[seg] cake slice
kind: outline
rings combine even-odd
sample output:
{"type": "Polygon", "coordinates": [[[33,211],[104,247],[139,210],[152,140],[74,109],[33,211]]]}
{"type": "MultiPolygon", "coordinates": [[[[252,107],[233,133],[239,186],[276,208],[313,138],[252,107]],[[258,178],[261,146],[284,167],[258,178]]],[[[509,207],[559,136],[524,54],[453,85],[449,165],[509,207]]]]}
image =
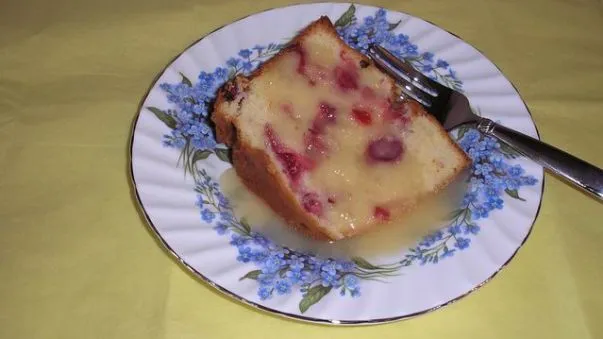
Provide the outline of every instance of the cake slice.
{"type": "Polygon", "coordinates": [[[212,118],[216,126],[217,140],[231,147],[234,168],[246,186],[264,201],[290,225],[310,236],[320,239],[337,240],[357,235],[403,217],[422,200],[445,187],[470,164],[470,160],[448,135],[439,123],[414,101],[399,101],[394,81],[375,66],[368,58],[348,46],[339,36],[328,18],[322,17],[301,31],[287,46],[247,77],[238,76],[224,85],[218,93],[212,118]]]}

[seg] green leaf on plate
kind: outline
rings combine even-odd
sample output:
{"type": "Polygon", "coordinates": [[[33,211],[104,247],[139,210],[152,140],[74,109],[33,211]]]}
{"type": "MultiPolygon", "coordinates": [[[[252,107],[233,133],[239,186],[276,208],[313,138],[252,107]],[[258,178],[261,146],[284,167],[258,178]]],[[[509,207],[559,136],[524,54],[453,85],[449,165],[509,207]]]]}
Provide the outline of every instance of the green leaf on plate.
{"type": "Polygon", "coordinates": [[[450,213],[449,218],[449,220],[454,220],[458,218],[464,211],[465,213],[465,209],[458,209],[450,213]]]}
{"type": "Polygon", "coordinates": [[[251,228],[246,218],[241,218],[239,222],[240,224],[246,232],[248,235],[251,231],[251,228]]]}
{"type": "Polygon", "coordinates": [[[526,200],[520,197],[517,190],[511,190],[507,188],[505,191],[508,195],[515,199],[522,201],[526,201],[526,200]]]}
{"type": "Polygon", "coordinates": [[[262,272],[261,270],[253,270],[244,275],[243,277],[239,278],[239,281],[241,281],[245,279],[248,279],[257,280],[259,276],[262,272]]]}
{"type": "Polygon", "coordinates": [[[334,26],[337,27],[344,27],[350,24],[352,21],[354,17],[356,9],[354,5],[352,4],[342,15],[335,23],[334,26]]]}
{"type": "Polygon", "coordinates": [[[148,107],[146,108],[150,111],[160,120],[167,126],[172,129],[176,129],[177,122],[173,117],[164,111],[156,107],[148,107]]]}
{"type": "Polygon", "coordinates": [[[401,261],[400,260],[400,264],[404,267],[410,266],[411,265],[413,261],[409,259],[405,259],[401,261]]]}
{"type": "Polygon", "coordinates": [[[231,230],[235,233],[242,236],[248,236],[249,234],[245,232],[246,231],[240,229],[236,227],[233,227],[231,230]]]}
{"type": "Polygon", "coordinates": [[[217,148],[214,150],[217,157],[221,160],[225,162],[230,162],[230,160],[229,149],[217,148]]]}
{"type": "Polygon", "coordinates": [[[191,161],[193,164],[198,161],[201,160],[207,159],[213,152],[209,150],[196,150],[193,155],[191,161]]]}
{"type": "Polygon", "coordinates": [[[182,83],[191,87],[193,86],[192,82],[182,73],[180,71],[179,75],[180,74],[182,78],[181,83],[182,83]]]}
{"type": "Polygon", "coordinates": [[[400,20],[396,23],[390,23],[389,22],[388,31],[391,31],[395,29],[399,26],[402,21],[403,20],[400,20]]]}
{"type": "Polygon", "coordinates": [[[299,309],[301,313],[305,313],[310,307],[318,302],[326,295],[332,290],[332,286],[324,287],[326,286],[318,285],[309,289],[306,294],[302,299],[299,304],[299,309]]]}
{"type": "Polygon", "coordinates": [[[469,131],[470,127],[467,125],[462,125],[458,127],[457,138],[457,140],[461,140],[468,131],[469,131]]]}
{"type": "Polygon", "coordinates": [[[366,259],[360,257],[353,257],[352,260],[358,267],[369,270],[378,270],[382,268],[369,263],[366,259]]]}

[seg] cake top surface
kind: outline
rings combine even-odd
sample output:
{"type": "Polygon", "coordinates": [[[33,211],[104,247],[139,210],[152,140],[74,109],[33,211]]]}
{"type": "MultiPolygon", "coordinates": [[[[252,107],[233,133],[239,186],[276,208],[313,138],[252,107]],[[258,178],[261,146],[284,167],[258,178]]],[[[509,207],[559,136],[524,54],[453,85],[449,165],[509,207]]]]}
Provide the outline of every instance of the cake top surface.
{"type": "Polygon", "coordinates": [[[446,164],[454,163],[454,155],[446,152],[447,138],[439,135],[433,119],[428,119],[416,105],[396,102],[393,80],[381,72],[367,59],[343,43],[330,24],[319,20],[276,57],[266,63],[251,79],[245,105],[249,113],[238,116],[239,124],[246,125],[246,138],[254,147],[265,148],[280,166],[290,187],[296,194],[303,208],[323,221],[332,237],[341,237],[372,224],[386,222],[410,208],[419,197],[433,191],[441,180],[435,172],[447,170],[446,164]]]}

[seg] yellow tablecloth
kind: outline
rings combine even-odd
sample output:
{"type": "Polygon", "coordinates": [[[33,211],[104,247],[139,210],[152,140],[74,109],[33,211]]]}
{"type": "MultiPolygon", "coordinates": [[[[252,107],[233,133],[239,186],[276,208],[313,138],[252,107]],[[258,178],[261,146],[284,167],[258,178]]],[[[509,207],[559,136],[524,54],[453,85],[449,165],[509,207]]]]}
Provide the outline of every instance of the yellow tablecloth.
{"type": "MultiPolygon", "coordinates": [[[[409,321],[362,328],[332,328],[289,321],[253,310],[220,295],[187,274],[168,257],[150,235],[134,204],[127,174],[127,148],[131,124],[140,100],[158,71],[190,42],[223,24],[257,11],[286,4],[284,0],[237,1],[211,0],[79,0],[4,0],[0,6],[0,338],[307,338],[603,338],[603,206],[547,175],[542,209],[530,239],[510,265],[482,289],[449,307],[409,321]]],[[[603,129],[603,3],[599,0],[383,0],[370,3],[422,17],[458,34],[485,53],[515,83],[530,107],[544,140],[562,147],[599,166],[603,166],[600,133],[603,129]]]]}

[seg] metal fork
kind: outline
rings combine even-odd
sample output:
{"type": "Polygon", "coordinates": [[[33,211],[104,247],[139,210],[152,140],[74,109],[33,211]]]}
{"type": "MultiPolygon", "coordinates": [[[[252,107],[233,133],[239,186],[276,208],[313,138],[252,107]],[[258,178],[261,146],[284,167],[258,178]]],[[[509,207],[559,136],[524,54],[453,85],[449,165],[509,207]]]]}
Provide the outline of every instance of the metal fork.
{"type": "Polygon", "coordinates": [[[468,98],[460,92],[453,90],[429,78],[418,71],[405,61],[399,59],[386,49],[377,45],[370,45],[368,52],[369,57],[383,70],[395,79],[401,87],[403,97],[416,100],[449,131],[463,124],[473,124],[481,133],[493,137],[506,144],[513,149],[536,162],[553,173],[603,202],[603,170],[557,148],[514,130],[496,123],[491,120],[474,114],[471,108],[468,98]]]}

